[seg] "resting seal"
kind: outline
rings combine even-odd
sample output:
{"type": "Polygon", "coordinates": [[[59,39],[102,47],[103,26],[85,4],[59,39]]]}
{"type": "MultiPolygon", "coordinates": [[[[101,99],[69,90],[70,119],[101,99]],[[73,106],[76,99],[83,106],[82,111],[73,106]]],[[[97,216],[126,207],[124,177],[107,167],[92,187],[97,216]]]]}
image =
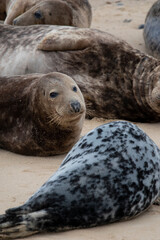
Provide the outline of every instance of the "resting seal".
{"type": "Polygon", "coordinates": [[[155,2],[150,9],[146,17],[144,29],[144,35],[143,33],[146,48],[147,52],[151,55],[159,59],[160,59],[160,22],[160,0],[159,0],[155,2]]]}
{"type": "Polygon", "coordinates": [[[91,117],[114,118],[119,118],[134,121],[149,122],[160,121],[160,84],[159,79],[160,65],[159,61],[140,52],[134,49],[125,42],[107,33],[92,29],[80,29],[71,27],[53,26],[36,26],[16,27],[4,25],[0,25],[0,75],[13,75],[40,72],[45,73],[53,71],[61,72],[70,76],[74,79],[79,86],[84,96],[87,108],[87,116],[91,117]]]}
{"type": "Polygon", "coordinates": [[[34,74],[22,76],[8,77],[0,77],[0,147],[20,154],[45,156],[65,153],[69,151],[71,148],[79,139],[83,123],[85,112],[85,105],[83,97],[76,83],[69,77],[63,74],[57,73],[51,73],[47,74],[34,74]]]}
{"type": "Polygon", "coordinates": [[[121,220],[125,220],[135,216],[141,213],[149,207],[156,199],[160,191],[160,151],[154,142],[140,129],[136,125],[123,121],[118,121],[103,125],[91,131],[78,142],[68,154],[57,171],[24,205],[7,210],[5,214],[0,216],[0,238],[10,238],[23,237],[42,232],[59,231],[69,229],[91,227],[121,220]]]}
{"type": "Polygon", "coordinates": [[[4,23],[6,24],[23,25],[43,24],[64,25],[82,27],[89,27],[91,24],[92,15],[91,6],[87,0],[2,0],[2,2],[5,2],[6,12],[7,16],[4,23]]]}
{"type": "Polygon", "coordinates": [[[5,20],[6,16],[6,0],[1,0],[0,3],[0,20],[5,20]]]}

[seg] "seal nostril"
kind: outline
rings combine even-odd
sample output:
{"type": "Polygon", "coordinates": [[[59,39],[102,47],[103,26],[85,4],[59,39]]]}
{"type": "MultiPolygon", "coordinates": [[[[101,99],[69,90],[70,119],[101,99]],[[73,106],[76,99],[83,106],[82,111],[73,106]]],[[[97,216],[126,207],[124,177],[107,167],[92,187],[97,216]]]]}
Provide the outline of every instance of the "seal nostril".
{"type": "Polygon", "coordinates": [[[76,102],[72,102],[71,105],[71,106],[75,113],[76,112],[80,112],[81,106],[81,104],[77,101],[76,102]]]}

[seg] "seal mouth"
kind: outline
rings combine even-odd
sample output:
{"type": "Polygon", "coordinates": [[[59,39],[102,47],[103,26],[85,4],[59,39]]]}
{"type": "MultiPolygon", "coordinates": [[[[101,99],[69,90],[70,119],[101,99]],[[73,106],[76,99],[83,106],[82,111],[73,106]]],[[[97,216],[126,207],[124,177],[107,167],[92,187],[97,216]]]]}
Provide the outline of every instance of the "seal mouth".
{"type": "Polygon", "coordinates": [[[80,117],[85,111],[86,110],[81,109],[80,111],[75,111],[77,112],[70,110],[72,111],[70,111],[64,115],[61,115],[57,110],[56,113],[60,118],[64,119],[65,116],[65,121],[69,120],[70,121],[73,119],[74,120],[80,117]]]}
{"type": "Polygon", "coordinates": [[[60,125],[64,125],[65,123],[69,124],[67,123],[73,123],[79,119],[81,118],[85,111],[84,109],[80,109],[82,110],[79,112],[75,112],[77,113],[69,112],[72,114],[64,115],[66,116],[60,114],[58,111],[55,111],[54,115],[52,115],[48,116],[49,119],[48,124],[52,124],[51,125],[53,124],[58,126],[60,125]]]}
{"type": "Polygon", "coordinates": [[[67,119],[69,119],[69,121],[72,121],[73,119],[73,121],[78,119],[79,118],[83,115],[84,111],[80,111],[82,112],[78,112],[75,116],[75,114],[71,116],[73,117],[67,119]]]}
{"type": "Polygon", "coordinates": [[[78,102],[74,102],[74,103],[71,102],[70,107],[67,112],[65,108],[59,109],[61,110],[55,109],[55,112],[59,117],[64,118],[69,118],[73,119],[74,118],[78,118],[78,116],[83,114],[85,112],[85,108],[78,102]]]}

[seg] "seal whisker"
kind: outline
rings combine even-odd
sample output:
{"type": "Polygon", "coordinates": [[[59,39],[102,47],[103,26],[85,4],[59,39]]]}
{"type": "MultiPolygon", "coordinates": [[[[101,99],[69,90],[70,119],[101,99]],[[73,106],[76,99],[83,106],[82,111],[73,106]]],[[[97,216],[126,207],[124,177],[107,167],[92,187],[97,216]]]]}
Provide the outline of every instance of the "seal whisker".
{"type": "Polygon", "coordinates": [[[62,121],[62,117],[61,117],[58,115],[52,115],[47,117],[49,118],[48,124],[53,124],[54,122],[55,126],[61,125],[62,121]]]}

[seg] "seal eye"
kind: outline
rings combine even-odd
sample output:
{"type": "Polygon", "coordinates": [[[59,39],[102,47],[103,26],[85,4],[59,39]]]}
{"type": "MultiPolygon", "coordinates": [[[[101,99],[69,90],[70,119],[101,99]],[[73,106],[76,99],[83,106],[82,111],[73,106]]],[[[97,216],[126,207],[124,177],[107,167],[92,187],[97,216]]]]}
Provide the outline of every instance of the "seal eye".
{"type": "Polygon", "coordinates": [[[56,92],[55,92],[51,92],[50,95],[51,98],[55,98],[60,94],[56,92]]]}
{"type": "Polygon", "coordinates": [[[42,16],[42,15],[40,11],[36,11],[34,14],[36,18],[40,19],[42,16]]]}
{"type": "Polygon", "coordinates": [[[73,88],[74,93],[75,92],[77,92],[77,87],[75,85],[73,88]]]}

